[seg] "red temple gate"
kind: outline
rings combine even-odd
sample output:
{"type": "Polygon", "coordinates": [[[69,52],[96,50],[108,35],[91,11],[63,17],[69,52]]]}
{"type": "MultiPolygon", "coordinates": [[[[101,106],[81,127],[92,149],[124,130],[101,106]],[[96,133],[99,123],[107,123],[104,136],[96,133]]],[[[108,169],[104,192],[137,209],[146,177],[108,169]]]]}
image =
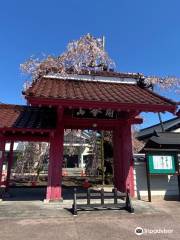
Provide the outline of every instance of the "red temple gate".
{"type": "MultiPolygon", "coordinates": [[[[43,141],[50,142],[50,156],[48,172],[48,182],[46,200],[58,200],[62,198],[61,184],[62,180],[63,147],[64,133],[64,129],[78,129],[109,130],[113,130],[114,166],[114,183],[118,190],[124,192],[129,188],[132,197],[134,193],[133,164],[132,148],[131,129],[131,124],[138,124],[142,123],[142,119],[137,116],[143,111],[156,112],[170,111],[175,113],[176,107],[175,103],[148,90],[138,85],[139,74],[127,74],[109,72],[93,73],[89,75],[69,75],[63,76],[59,75],[45,76],[38,79],[24,92],[25,97],[29,106],[21,106],[0,104],[0,180],[2,173],[2,165],[4,158],[5,146],[5,142],[10,141],[13,147],[13,141],[43,141]]],[[[8,167],[7,187],[9,181],[13,152],[11,146],[11,152],[8,167]]]]}

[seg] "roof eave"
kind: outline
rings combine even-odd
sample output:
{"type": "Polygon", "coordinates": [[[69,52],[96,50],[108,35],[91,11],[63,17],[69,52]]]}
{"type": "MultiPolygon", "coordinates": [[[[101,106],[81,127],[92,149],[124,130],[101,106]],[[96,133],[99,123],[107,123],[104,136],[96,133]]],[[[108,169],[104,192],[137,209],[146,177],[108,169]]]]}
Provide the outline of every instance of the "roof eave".
{"type": "Polygon", "coordinates": [[[36,106],[41,106],[45,105],[56,106],[60,105],[64,107],[71,107],[94,108],[98,108],[105,109],[110,108],[116,110],[127,110],[125,111],[135,110],[143,112],[163,112],[167,111],[168,112],[175,113],[177,108],[176,103],[170,103],[166,105],[154,104],[146,104],[126,103],[108,102],[92,101],[84,100],[76,100],[59,99],[39,97],[26,96],[26,98],[29,104],[36,106]]]}
{"type": "Polygon", "coordinates": [[[49,133],[53,131],[55,129],[51,128],[53,129],[48,129],[38,128],[40,129],[34,128],[21,128],[13,127],[9,127],[3,126],[5,127],[0,127],[0,132],[15,132],[13,133],[18,132],[22,132],[22,134],[25,133],[29,132],[36,133],[49,133]]]}

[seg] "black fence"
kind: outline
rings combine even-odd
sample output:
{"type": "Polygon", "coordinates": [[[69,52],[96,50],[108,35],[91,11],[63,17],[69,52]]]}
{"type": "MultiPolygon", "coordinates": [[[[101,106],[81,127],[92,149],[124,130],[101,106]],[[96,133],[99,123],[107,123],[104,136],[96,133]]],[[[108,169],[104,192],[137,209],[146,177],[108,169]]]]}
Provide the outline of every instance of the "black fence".
{"type": "Polygon", "coordinates": [[[75,187],[74,192],[74,199],[72,207],[72,211],[73,215],[77,215],[77,212],[81,210],[99,210],[112,209],[126,210],[131,213],[134,213],[134,209],[129,195],[129,190],[125,193],[120,192],[115,188],[110,192],[104,192],[103,188],[99,191],[94,192],[90,189],[87,190],[87,193],[77,193],[77,189],[75,187]],[[93,203],[92,200],[95,200],[99,202],[97,203],[93,203]],[[82,199],[84,199],[86,203],[82,203],[82,199]],[[110,201],[107,200],[112,200],[110,204],[110,201]],[[119,201],[121,198],[121,202],[119,201]]]}

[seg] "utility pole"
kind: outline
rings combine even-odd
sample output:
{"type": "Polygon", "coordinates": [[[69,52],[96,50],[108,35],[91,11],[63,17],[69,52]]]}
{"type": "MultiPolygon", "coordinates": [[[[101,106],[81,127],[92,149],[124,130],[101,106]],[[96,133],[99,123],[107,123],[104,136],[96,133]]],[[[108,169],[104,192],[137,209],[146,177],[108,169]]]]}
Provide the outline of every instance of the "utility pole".
{"type": "Polygon", "coordinates": [[[158,115],[161,127],[162,131],[162,132],[166,132],[165,131],[163,123],[160,112],[158,112],[158,115]]]}

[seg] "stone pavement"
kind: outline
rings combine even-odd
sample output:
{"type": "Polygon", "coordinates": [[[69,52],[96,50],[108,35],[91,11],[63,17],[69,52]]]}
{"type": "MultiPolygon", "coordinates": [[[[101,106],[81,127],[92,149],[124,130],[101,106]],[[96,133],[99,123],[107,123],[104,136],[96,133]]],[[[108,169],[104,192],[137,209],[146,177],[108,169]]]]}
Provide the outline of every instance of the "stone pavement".
{"type": "Polygon", "coordinates": [[[101,211],[79,212],[75,218],[68,210],[71,206],[72,201],[66,199],[63,203],[45,203],[39,200],[23,201],[13,199],[10,201],[4,201],[0,202],[0,240],[6,239],[7,240],[54,240],[58,239],[63,240],[95,240],[108,239],[112,240],[119,239],[133,240],[140,239],[179,239],[180,233],[180,202],[176,201],[153,200],[152,204],[144,201],[133,200],[133,204],[135,208],[135,213],[131,214],[125,211],[114,210],[116,211],[109,210],[101,211]],[[139,236],[137,236],[134,232],[136,227],[140,227],[150,232],[139,236]],[[152,233],[153,230],[159,230],[161,233],[152,233]],[[165,229],[166,233],[161,232],[165,229]]]}

